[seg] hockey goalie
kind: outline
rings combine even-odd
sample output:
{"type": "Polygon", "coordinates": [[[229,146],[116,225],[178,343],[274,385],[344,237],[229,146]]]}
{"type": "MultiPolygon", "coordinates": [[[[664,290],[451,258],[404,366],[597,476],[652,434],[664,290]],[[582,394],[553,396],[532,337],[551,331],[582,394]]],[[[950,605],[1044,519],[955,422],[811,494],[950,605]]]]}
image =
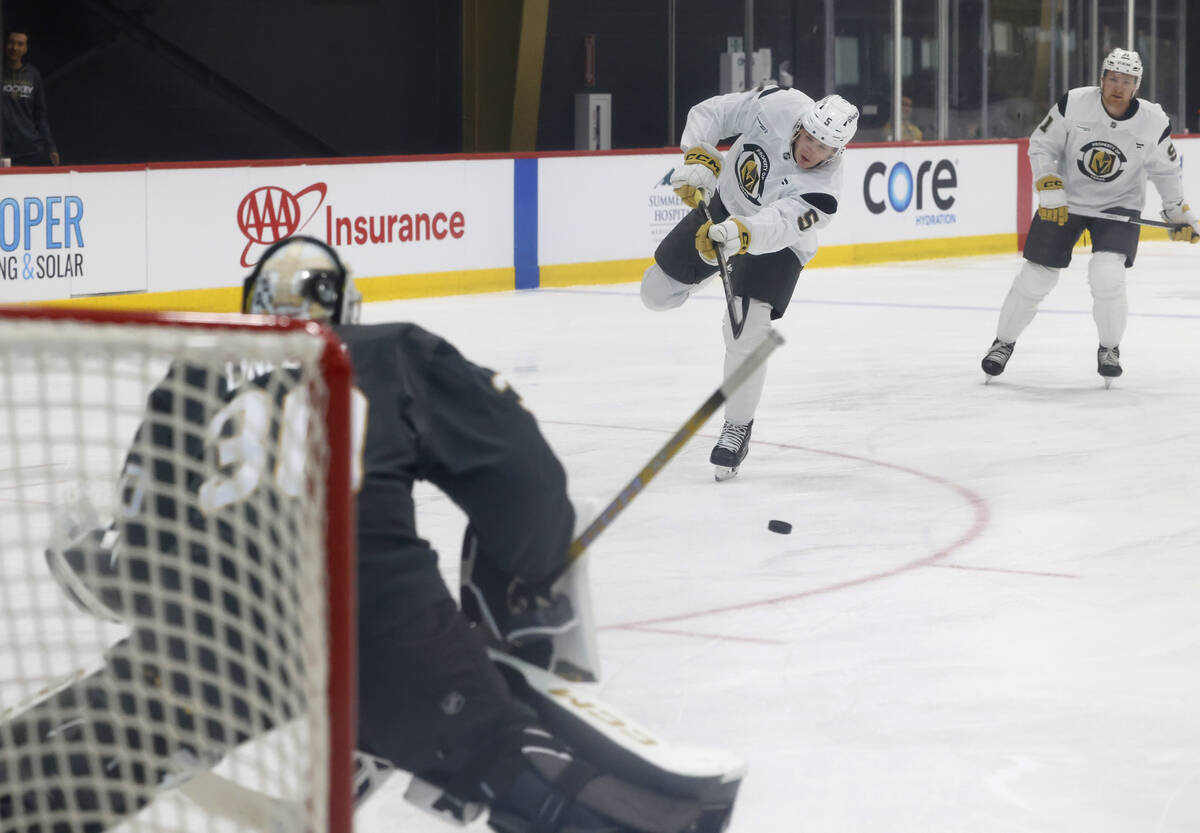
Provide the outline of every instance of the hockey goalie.
{"type": "MultiPolygon", "coordinates": [[[[463,825],[482,817],[499,833],[718,833],[728,827],[745,766],[731,754],[670,743],[594,696],[599,671],[587,589],[586,557],[569,562],[567,548],[583,519],[567,496],[565,472],[517,395],[492,372],[465,359],[450,343],[412,324],[357,325],[360,296],[336,252],[316,239],[297,237],[272,246],[245,282],[243,311],[329,321],[347,347],[357,377],[355,423],[358,563],[358,801],[366,801],[390,771],[412,774],[406,798],[450,823],[463,825]],[[437,569],[437,554],[417,535],[412,486],[426,479],[453,500],[470,519],[463,546],[461,610],[437,569]]],[[[288,573],[289,505],[298,487],[289,481],[287,396],[293,389],[290,368],[246,363],[217,372],[178,360],[153,393],[122,472],[119,516],[107,523],[78,523],[46,554],[47,566],[77,607],[127,627],[129,634],[109,649],[103,667],[71,682],[0,726],[0,830],[92,833],[112,829],[169,790],[183,790],[241,745],[272,731],[307,706],[283,700],[294,671],[269,659],[266,647],[291,637],[267,617],[243,616],[237,601],[247,593],[269,611],[283,589],[238,571],[248,561],[266,576],[288,573]]]]}

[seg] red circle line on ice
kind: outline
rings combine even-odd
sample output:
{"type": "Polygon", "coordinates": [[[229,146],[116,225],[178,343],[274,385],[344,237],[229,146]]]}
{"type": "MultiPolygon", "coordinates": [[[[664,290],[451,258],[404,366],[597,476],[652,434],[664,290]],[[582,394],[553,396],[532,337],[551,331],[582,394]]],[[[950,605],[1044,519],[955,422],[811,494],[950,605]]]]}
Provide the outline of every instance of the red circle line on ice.
{"type": "MultiPolygon", "coordinates": [[[[967,487],[940,476],[909,467],[863,456],[793,444],[756,440],[758,445],[797,451],[877,466],[923,479],[944,488],[958,496],[972,511],[971,521],[967,529],[953,541],[922,558],[888,569],[793,593],[745,601],[739,603],[641,620],[601,625],[600,629],[635,629],[786,603],[810,597],[832,593],[890,578],[916,569],[934,565],[962,549],[980,536],[990,521],[990,513],[985,499],[967,487]]],[[[661,433],[658,429],[545,420],[545,424],[593,428],[606,428],[661,433]]],[[[716,635],[705,635],[712,639],[716,635]]]]}

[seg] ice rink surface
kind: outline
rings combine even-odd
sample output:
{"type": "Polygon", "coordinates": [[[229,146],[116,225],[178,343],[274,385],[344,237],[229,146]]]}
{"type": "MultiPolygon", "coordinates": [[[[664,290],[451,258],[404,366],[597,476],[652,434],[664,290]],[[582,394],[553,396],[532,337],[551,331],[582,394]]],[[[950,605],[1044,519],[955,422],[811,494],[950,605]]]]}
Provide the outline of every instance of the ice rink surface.
{"type": "MultiPolygon", "coordinates": [[[[788,341],[773,357],[749,455],[737,479],[718,485],[706,458],[721,424],[716,416],[592,547],[591,566],[606,700],[674,741],[731,749],[750,765],[730,830],[738,833],[1196,833],[1200,822],[1200,246],[1146,242],[1129,279],[1130,323],[1121,347],[1126,374],[1106,391],[1095,369],[1096,336],[1082,250],[1021,339],[1005,374],[986,386],[979,365],[1020,258],[1015,255],[805,271],[779,330],[788,341]],[[790,536],[767,531],[770,518],[793,523],[790,536]]],[[[446,336],[473,360],[502,372],[522,394],[566,466],[574,492],[608,502],[711,392],[720,378],[722,295],[712,284],[678,310],[655,314],[642,307],[634,284],[392,302],[367,306],[367,321],[408,320],[446,336]]],[[[357,814],[359,833],[450,830],[402,801],[405,778],[395,778],[357,814]]],[[[454,588],[463,516],[435,490],[420,488],[418,528],[439,550],[454,588]]]]}

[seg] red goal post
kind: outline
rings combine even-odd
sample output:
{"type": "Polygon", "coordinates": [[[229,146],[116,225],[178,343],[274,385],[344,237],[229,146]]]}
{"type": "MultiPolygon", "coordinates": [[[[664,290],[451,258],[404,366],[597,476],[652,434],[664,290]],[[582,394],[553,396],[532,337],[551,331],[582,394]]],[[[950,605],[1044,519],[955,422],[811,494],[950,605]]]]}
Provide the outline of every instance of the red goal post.
{"type": "MultiPolygon", "coordinates": [[[[352,487],[351,366],[346,352],[329,326],[269,316],[200,315],[29,306],[0,308],[0,755],[0,828],[9,829],[13,815],[25,824],[109,824],[142,807],[121,830],[193,829],[207,829],[213,813],[238,830],[257,830],[252,813],[290,807],[290,822],[266,821],[289,833],[343,833],[352,829],[356,719],[355,526],[352,487]],[[115,525],[141,487],[131,487],[127,454],[136,436],[151,435],[151,426],[166,431],[168,460],[188,483],[201,482],[199,502],[191,487],[151,499],[187,502],[179,520],[149,522],[145,538],[178,542],[177,560],[161,568],[167,582],[132,583],[132,555],[96,581],[139,613],[106,621],[83,614],[48,569],[48,549],[62,548],[91,523],[115,525]],[[71,726],[71,715],[57,715],[59,692],[102,667],[110,649],[161,625],[155,694],[188,723],[239,741],[205,759],[205,767],[181,773],[179,790],[113,777],[113,770],[140,772],[159,761],[137,757],[174,730],[156,724],[122,680],[112,688],[113,702],[134,701],[130,717],[114,717],[137,749],[115,747],[108,728],[41,731],[43,747],[31,759],[24,730],[8,728],[32,713],[71,726]],[[218,399],[212,380],[235,368],[289,368],[287,373],[268,373],[272,387],[252,398],[254,407],[232,407],[241,394],[218,399]],[[81,794],[93,785],[61,775],[81,761],[94,772],[96,801],[81,799],[63,810],[43,796],[54,788],[81,794]],[[208,389],[184,388],[165,374],[177,366],[208,369],[208,389]],[[148,420],[147,396],[170,380],[176,406],[148,420]],[[263,455],[246,439],[251,425],[268,426],[278,450],[263,455]],[[236,491],[236,503],[218,501],[209,523],[204,487],[236,491]],[[187,777],[211,765],[214,779],[189,793],[187,777]],[[238,807],[238,792],[265,796],[250,812],[238,807]],[[203,430],[188,422],[191,406],[205,407],[203,430]],[[204,442],[200,463],[188,443],[204,442]]],[[[155,489],[160,472],[138,474],[155,489]]]]}

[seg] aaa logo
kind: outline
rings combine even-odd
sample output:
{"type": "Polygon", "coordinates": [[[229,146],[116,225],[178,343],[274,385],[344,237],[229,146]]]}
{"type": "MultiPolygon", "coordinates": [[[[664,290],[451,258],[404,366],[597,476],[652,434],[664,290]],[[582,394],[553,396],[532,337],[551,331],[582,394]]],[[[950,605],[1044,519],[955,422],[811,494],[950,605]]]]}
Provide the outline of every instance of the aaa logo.
{"type": "Polygon", "coordinates": [[[294,194],[279,186],[265,186],[253,190],[244,196],[237,208],[237,222],[240,230],[248,241],[239,261],[243,267],[251,268],[258,259],[259,251],[303,229],[315,214],[325,199],[327,188],[325,183],[319,181],[294,194]]]}

